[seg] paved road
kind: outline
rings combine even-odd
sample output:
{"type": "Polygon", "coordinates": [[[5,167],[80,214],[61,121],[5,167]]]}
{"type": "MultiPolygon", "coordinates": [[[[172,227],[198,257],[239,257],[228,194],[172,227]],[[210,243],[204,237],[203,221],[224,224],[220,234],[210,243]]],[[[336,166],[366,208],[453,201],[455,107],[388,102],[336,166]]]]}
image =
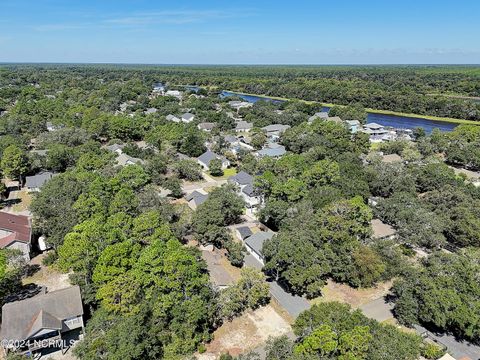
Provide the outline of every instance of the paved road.
{"type": "MultiPolygon", "coordinates": [[[[276,282],[270,282],[270,293],[273,298],[294,318],[295,318],[302,312],[310,308],[309,302],[305,299],[299,296],[295,296],[287,292],[276,282]]],[[[259,269],[263,267],[261,263],[250,254],[245,257],[245,265],[259,269]]]]}
{"type": "MultiPolygon", "coordinates": [[[[458,359],[467,356],[472,360],[480,360],[480,347],[466,342],[461,342],[457,340],[453,336],[444,334],[440,335],[436,335],[428,331],[421,326],[415,325],[415,330],[420,334],[427,332],[429,336],[448,348],[448,353],[458,359]]],[[[393,304],[387,303],[383,298],[379,298],[368,303],[360,307],[363,313],[368,317],[376,320],[380,322],[393,318],[392,307],[393,309],[393,304]]]]}
{"type": "Polygon", "coordinates": [[[471,344],[472,343],[458,341],[454,336],[445,334],[437,335],[427,331],[426,329],[418,325],[413,326],[419,334],[428,333],[428,335],[436,340],[440,343],[445,345],[448,349],[448,353],[454,357],[458,359],[467,356],[472,360],[480,360],[480,346],[471,344]]]}

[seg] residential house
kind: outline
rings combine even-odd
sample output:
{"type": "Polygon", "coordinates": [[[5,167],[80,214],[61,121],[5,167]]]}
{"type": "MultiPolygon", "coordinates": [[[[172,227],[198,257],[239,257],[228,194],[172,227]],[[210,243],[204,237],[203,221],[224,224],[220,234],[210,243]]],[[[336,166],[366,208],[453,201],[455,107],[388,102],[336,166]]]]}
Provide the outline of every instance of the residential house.
{"type": "Polygon", "coordinates": [[[248,226],[240,226],[235,229],[236,236],[243,241],[244,240],[248,237],[254,234],[248,226]]]}
{"type": "Polygon", "coordinates": [[[30,259],[32,233],[31,222],[29,217],[22,215],[16,215],[0,211],[0,249],[16,249],[21,251],[24,259],[28,262],[30,259]]]}
{"type": "Polygon", "coordinates": [[[264,257],[262,251],[264,242],[272,238],[274,234],[273,232],[269,231],[264,232],[260,231],[248,237],[244,241],[245,245],[249,253],[255,258],[263,264],[264,264],[264,257]]]}
{"type": "Polygon", "coordinates": [[[310,125],[314,120],[319,119],[325,119],[325,120],[329,118],[328,112],[324,111],[320,112],[318,112],[313,115],[309,117],[308,122],[310,125]]]}
{"type": "Polygon", "coordinates": [[[219,155],[209,150],[197,158],[197,162],[206,170],[209,170],[210,162],[215,159],[221,159],[222,169],[226,169],[230,164],[230,162],[224,157],[219,155]]]}
{"type": "Polygon", "coordinates": [[[394,239],[396,235],[396,230],[391,226],[382,222],[380,219],[374,219],[372,220],[371,221],[371,225],[373,233],[372,237],[376,240],[387,239],[394,239]]]}
{"type": "Polygon", "coordinates": [[[182,120],[179,118],[171,114],[170,114],[166,116],[166,120],[168,121],[177,122],[175,123],[180,123],[182,120]]]}
{"type": "Polygon", "coordinates": [[[254,104],[249,102],[243,101],[229,101],[228,105],[229,104],[233,109],[237,110],[237,112],[242,108],[252,107],[253,105],[254,104]]]}
{"type": "Polygon", "coordinates": [[[109,145],[105,147],[107,150],[118,154],[122,154],[123,150],[123,148],[126,146],[123,144],[118,144],[114,143],[116,144],[109,145]]]}
{"type": "Polygon", "coordinates": [[[124,153],[122,153],[118,155],[116,159],[118,166],[122,166],[133,165],[139,164],[140,165],[145,163],[144,160],[130,156],[124,153]]]}
{"type": "Polygon", "coordinates": [[[286,130],[290,128],[290,126],[289,125],[277,124],[273,124],[262,128],[263,131],[265,132],[268,139],[275,142],[279,139],[281,134],[286,130]]]}
{"type": "Polygon", "coordinates": [[[221,290],[227,288],[235,282],[231,276],[226,270],[223,265],[221,259],[222,259],[221,255],[214,250],[213,251],[203,250],[202,253],[202,257],[207,264],[207,268],[209,272],[211,282],[216,289],[221,290]]]}
{"type": "Polygon", "coordinates": [[[253,127],[253,123],[250,123],[242,120],[242,121],[237,122],[235,130],[237,132],[249,132],[253,127]]]}
{"type": "Polygon", "coordinates": [[[61,343],[62,338],[68,333],[74,330],[79,329],[84,330],[83,316],[84,312],[79,285],[66,288],[50,292],[43,292],[33,297],[26,299],[5,304],[2,308],[2,325],[0,333],[0,337],[5,354],[11,351],[18,351],[28,353],[39,350],[48,346],[48,341],[57,341],[61,343]]]}
{"type": "Polygon", "coordinates": [[[148,109],[144,111],[145,116],[146,115],[153,114],[157,112],[157,109],[155,108],[148,108],[148,109]]]}
{"type": "Polygon", "coordinates": [[[199,123],[197,126],[198,129],[201,130],[208,132],[211,132],[216,125],[216,123],[208,122],[201,122],[203,123],[199,123]]]}
{"type": "Polygon", "coordinates": [[[249,174],[243,171],[241,171],[228,179],[228,182],[234,184],[238,187],[238,193],[244,200],[248,209],[253,209],[258,207],[261,203],[261,197],[255,189],[254,186],[254,178],[249,174]]]}
{"type": "Polygon", "coordinates": [[[25,185],[29,192],[39,192],[41,188],[45,183],[56,175],[56,174],[46,171],[40,173],[33,176],[26,176],[26,180],[25,185]]]}
{"type": "Polygon", "coordinates": [[[283,156],[286,152],[285,146],[273,143],[268,143],[266,147],[265,147],[261,150],[257,151],[257,156],[262,157],[270,157],[277,158],[283,156]]]}
{"type": "Polygon", "coordinates": [[[50,122],[47,122],[46,124],[46,128],[48,132],[52,132],[58,130],[59,128],[59,127],[50,122]]]}
{"type": "Polygon", "coordinates": [[[357,133],[360,129],[361,126],[360,121],[356,120],[346,120],[345,122],[349,131],[353,134],[357,133]]]}
{"type": "Polygon", "coordinates": [[[189,123],[193,121],[195,117],[195,115],[191,113],[184,113],[181,117],[182,122],[187,123],[189,123]]]}
{"type": "Polygon", "coordinates": [[[208,198],[208,194],[199,192],[195,190],[191,193],[185,196],[186,201],[187,199],[188,205],[192,210],[196,210],[198,206],[205,202],[208,198]]]}
{"type": "Polygon", "coordinates": [[[176,90],[169,90],[165,92],[165,96],[171,96],[176,98],[180,100],[182,99],[182,93],[180,91],[176,90]]]}

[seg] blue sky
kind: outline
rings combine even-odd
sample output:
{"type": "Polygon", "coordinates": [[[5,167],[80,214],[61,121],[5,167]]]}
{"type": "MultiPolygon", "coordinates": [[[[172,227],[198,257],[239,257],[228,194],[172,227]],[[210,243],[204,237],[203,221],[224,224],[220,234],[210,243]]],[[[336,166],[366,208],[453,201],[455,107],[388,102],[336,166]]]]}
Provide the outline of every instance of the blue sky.
{"type": "Polygon", "coordinates": [[[96,62],[178,64],[379,64],[420,63],[480,63],[480,0],[361,0],[231,1],[193,0],[189,1],[137,0],[0,0],[0,62],[96,62]]]}

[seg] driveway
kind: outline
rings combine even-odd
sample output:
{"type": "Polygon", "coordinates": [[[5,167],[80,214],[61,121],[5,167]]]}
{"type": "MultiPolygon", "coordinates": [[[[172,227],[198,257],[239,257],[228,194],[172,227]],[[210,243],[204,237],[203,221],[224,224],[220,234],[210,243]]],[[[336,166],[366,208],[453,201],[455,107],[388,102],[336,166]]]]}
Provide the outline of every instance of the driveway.
{"type": "MultiPolygon", "coordinates": [[[[302,312],[310,308],[310,304],[307,300],[302,297],[293,295],[287,292],[276,282],[270,282],[270,293],[273,298],[289,313],[289,315],[295,318],[302,312]]],[[[245,258],[245,266],[250,266],[258,269],[262,269],[263,265],[249,253],[245,258]]]]}

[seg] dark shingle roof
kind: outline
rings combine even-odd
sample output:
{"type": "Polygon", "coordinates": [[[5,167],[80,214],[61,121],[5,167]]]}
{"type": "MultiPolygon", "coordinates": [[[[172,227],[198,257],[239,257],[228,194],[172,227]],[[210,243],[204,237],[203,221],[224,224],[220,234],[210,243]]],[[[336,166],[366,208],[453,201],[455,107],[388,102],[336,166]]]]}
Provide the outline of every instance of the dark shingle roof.
{"type": "Polygon", "coordinates": [[[220,156],[213,152],[209,150],[203,154],[198,157],[198,160],[203,163],[209,166],[210,162],[215,159],[217,158],[220,159],[220,156]]]}
{"type": "Polygon", "coordinates": [[[250,228],[246,226],[241,226],[243,227],[238,227],[236,230],[238,231],[240,235],[242,240],[243,240],[252,235],[253,234],[250,228]]]}
{"type": "Polygon", "coordinates": [[[78,285],[67,288],[38,295],[28,299],[5,304],[2,308],[2,317],[1,340],[16,340],[21,341],[26,339],[43,328],[51,328],[58,329],[63,320],[84,314],[80,291],[78,285]]]}
{"type": "Polygon", "coordinates": [[[26,182],[25,184],[27,188],[40,188],[49,180],[56,175],[56,174],[49,172],[43,172],[33,176],[27,176],[26,178],[26,182]]]}
{"type": "Polygon", "coordinates": [[[241,171],[235,175],[231,176],[228,180],[232,182],[234,182],[240,185],[244,185],[253,184],[253,176],[252,176],[244,171],[241,171]]]}

